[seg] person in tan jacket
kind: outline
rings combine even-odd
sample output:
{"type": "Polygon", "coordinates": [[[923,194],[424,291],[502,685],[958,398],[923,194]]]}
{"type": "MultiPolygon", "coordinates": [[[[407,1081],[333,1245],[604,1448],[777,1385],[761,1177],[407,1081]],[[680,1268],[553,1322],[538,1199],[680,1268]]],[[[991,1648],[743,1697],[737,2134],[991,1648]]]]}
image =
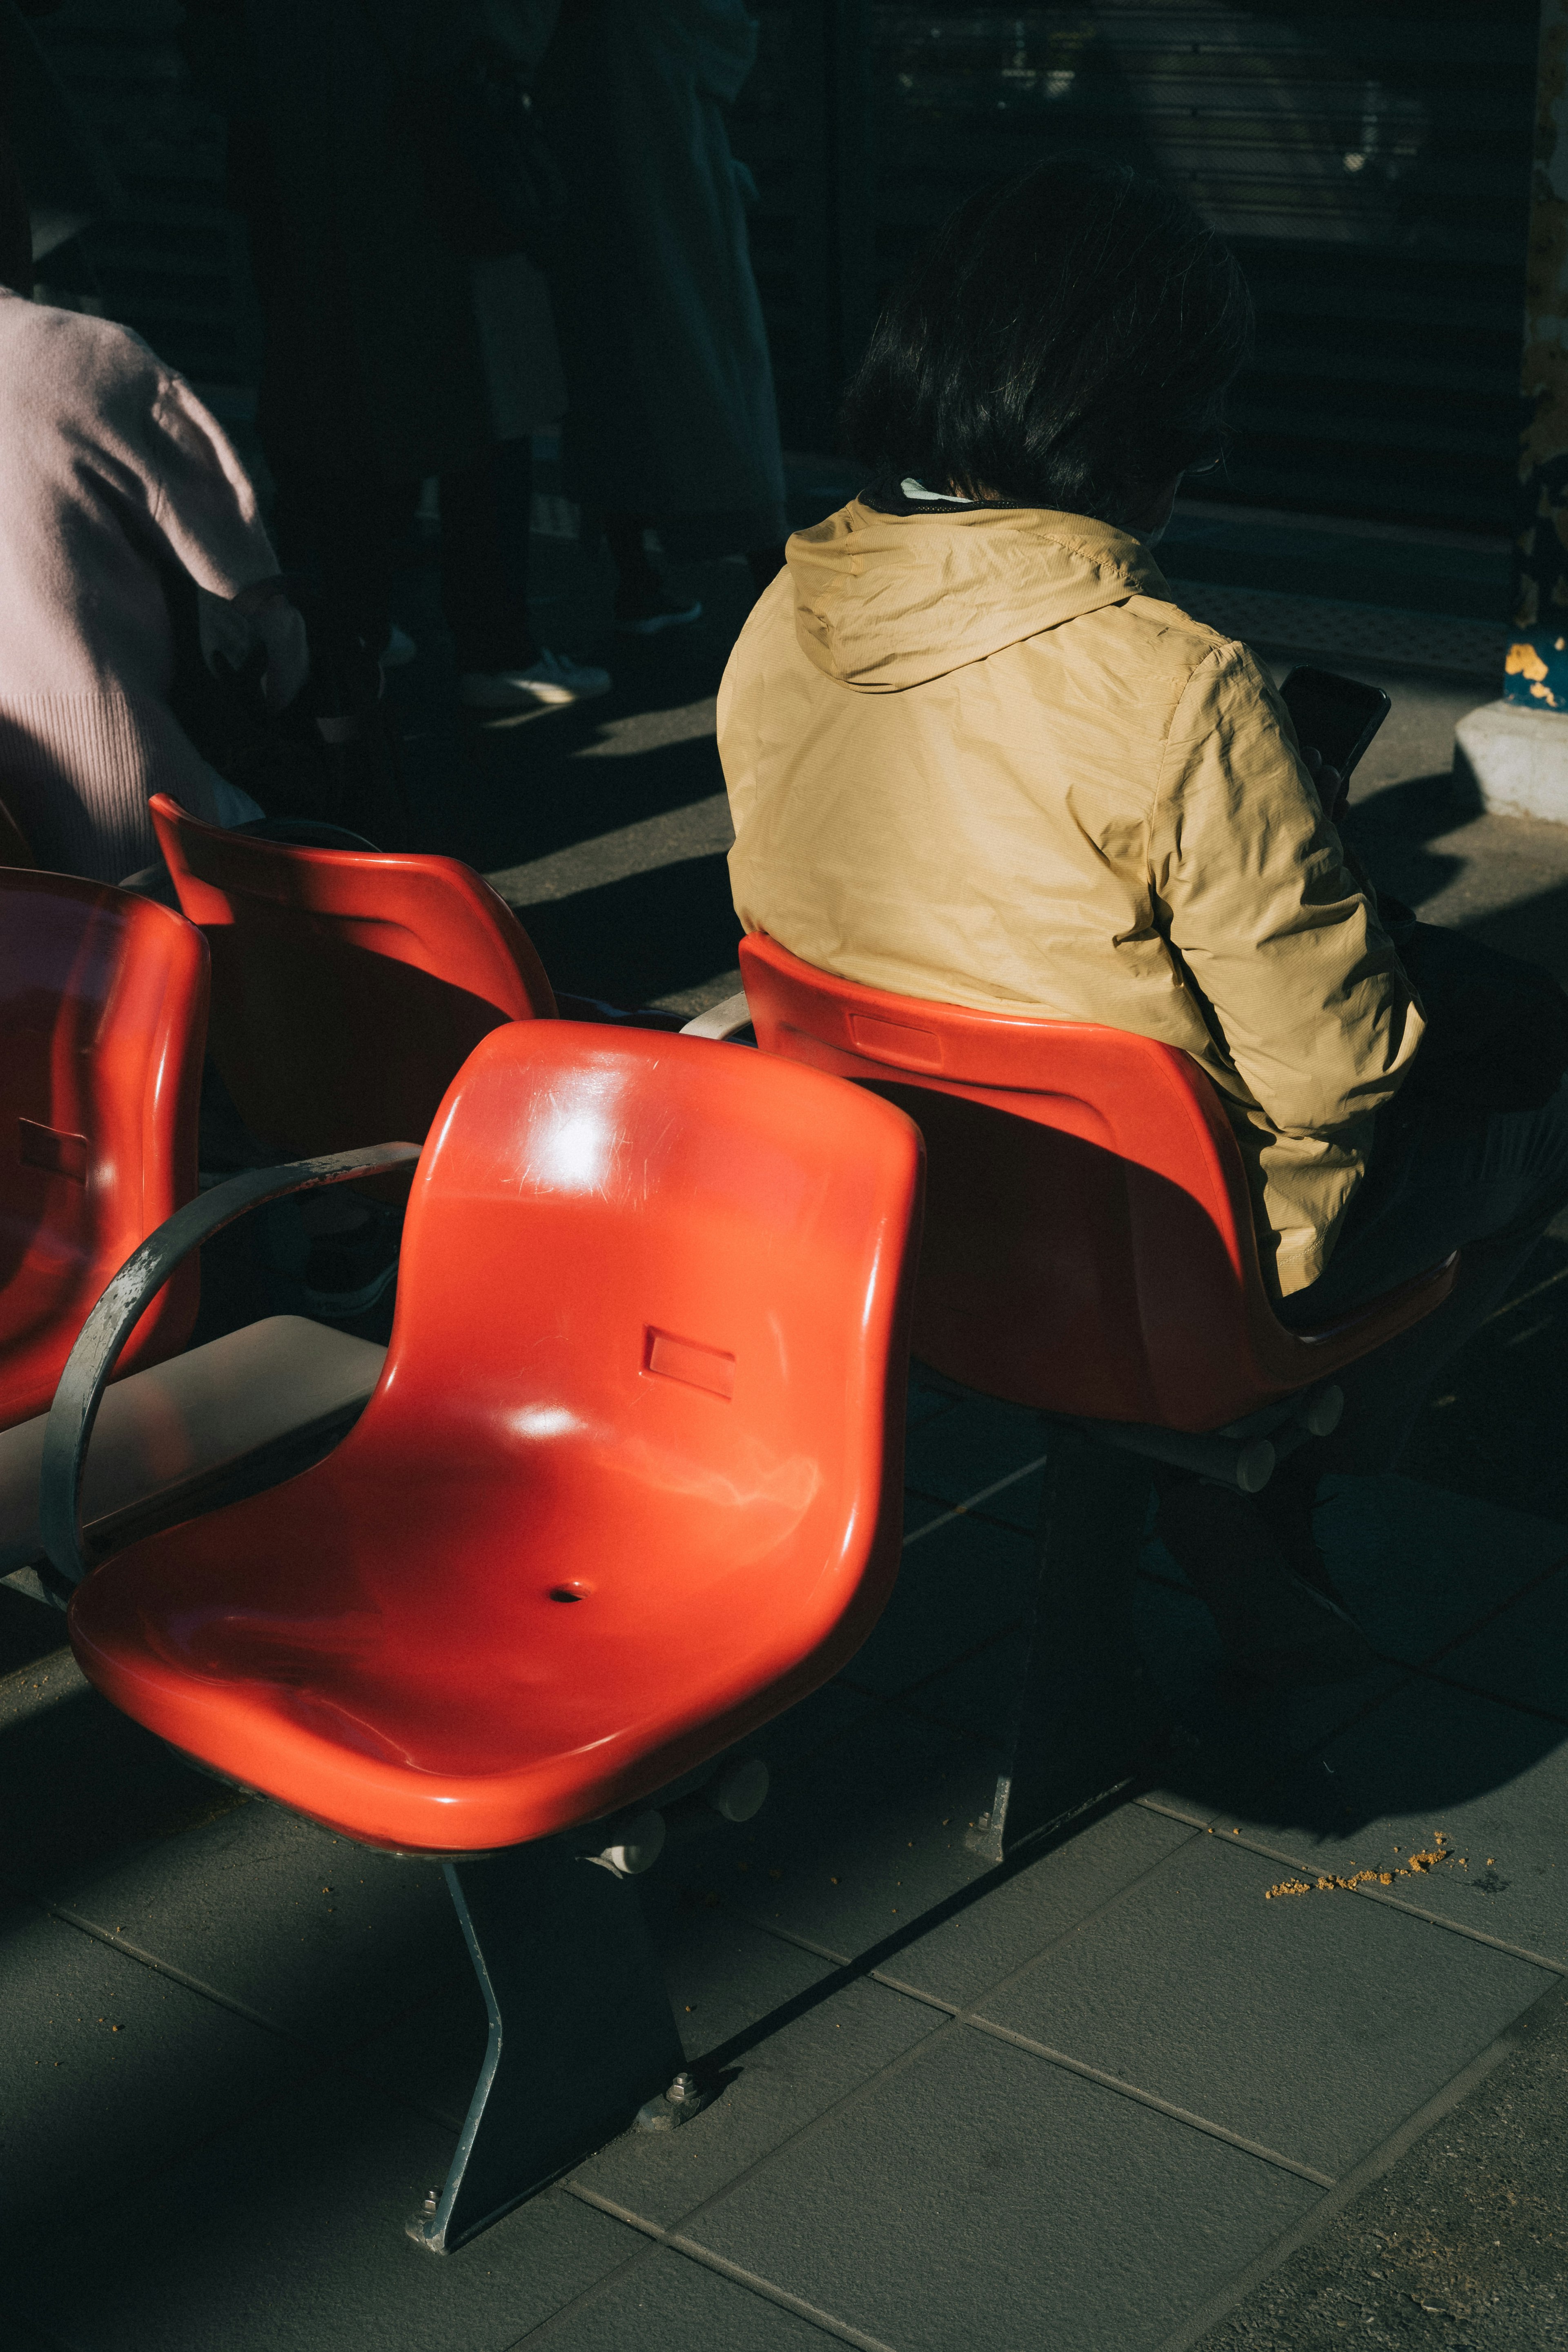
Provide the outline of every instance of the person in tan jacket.
{"type": "MultiPolygon", "coordinates": [[[[1289,713],[1254,655],[1184,612],[1151,554],[1184,470],[1214,454],[1225,390],[1247,347],[1250,308],[1235,260],[1179,199],[1127,173],[1068,161],[986,193],[953,218],[926,264],[887,310],[847,404],[848,437],[873,477],[866,492],[788,543],[786,567],[756,605],[729,662],[719,701],[719,741],[735,828],[731,877],[740,919],[824,971],[913,997],[1112,1025],[1188,1052],[1220,1090],[1251,1178],[1261,1259],[1282,1315],[1318,1323],[1527,1213],[1537,1232],[1568,1192],[1568,1115],[1536,1120],[1507,1198],[1456,1198],[1457,1171],[1444,1168],[1438,1227],[1405,1214],[1415,1263],[1389,1249],[1386,1127],[1423,1047],[1424,1013],[1365,881],[1346,857],[1331,813],[1339,781],[1299,744],[1289,713]],[[1382,1160],[1370,1228],[1355,1204],[1382,1160]]],[[[1255,1574],[1306,1575],[1308,1616],[1332,1599],[1310,1538],[1311,1494],[1286,1482],[1222,1537],[1242,1500],[1206,1487],[1168,1507],[1163,1528],[1199,1587],[1223,1540],[1239,1540],[1255,1574]]],[[[1361,1384],[1360,1444],[1385,1456],[1407,1427],[1445,1344],[1457,1345],[1474,1319],[1446,1307],[1416,1343],[1414,1372],[1385,1349],[1361,1384]]]]}

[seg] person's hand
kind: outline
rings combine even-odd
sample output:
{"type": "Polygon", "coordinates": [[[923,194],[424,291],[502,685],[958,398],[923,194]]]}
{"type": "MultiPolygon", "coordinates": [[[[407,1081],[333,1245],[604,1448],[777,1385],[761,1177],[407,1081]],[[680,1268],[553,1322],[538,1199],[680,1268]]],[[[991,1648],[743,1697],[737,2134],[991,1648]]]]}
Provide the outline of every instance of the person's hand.
{"type": "Polygon", "coordinates": [[[1321,754],[1315,747],[1303,745],[1302,757],[1318,788],[1322,805],[1331,823],[1338,824],[1348,802],[1348,783],[1337,770],[1325,764],[1321,754]]]}
{"type": "Polygon", "coordinates": [[[262,692],[269,709],[278,712],[287,709],[303,686],[310,666],[304,617],[287,597],[279,582],[265,581],[247,589],[233,600],[236,609],[246,618],[254,635],[266,648],[267,663],[262,692]]]}

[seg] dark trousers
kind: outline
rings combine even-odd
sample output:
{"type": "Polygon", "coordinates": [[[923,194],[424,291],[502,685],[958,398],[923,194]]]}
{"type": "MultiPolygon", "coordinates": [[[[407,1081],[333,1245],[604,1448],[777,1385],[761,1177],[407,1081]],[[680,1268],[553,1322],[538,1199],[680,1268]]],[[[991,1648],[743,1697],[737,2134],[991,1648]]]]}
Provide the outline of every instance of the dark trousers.
{"type": "MultiPolygon", "coordinates": [[[[537,657],[528,615],[529,541],[531,501],[531,444],[524,437],[494,445],[480,461],[441,474],[441,601],[461,672],[525,667],[537,657]]],[[[276,525],[280,554],[289,572],[315,576],[327,625],[381,651],[389,636],[394,575],[404,564],[419,488],[417,482],[389,480],[374,471],[326,475],[284,467],[279,470],[276,525]]]]}
{"type": "Polygon", "coordinates": [[[1327,1269],[1318,1282],[1286,1301],[1281,1319],[1300,1328],[1319,1325],[1437,1265],[1457,1248],[1461,1253],[1460,1276],[1447,1300],[1421,1323],[1337,1376],[1347,1399],[1342,1428],[1314,1453],[1322,1470],[1363,1474],[1392,1468],[1440,1370],[1500,1304],[1553,1217],[1568,1203],[1568,1081],[1542,1109],[1523,1112],[1473,1112],[1436,1099],[1400,1098],[1379,1119],[1368,1174],[1350,1210],[1327,1269]]]}

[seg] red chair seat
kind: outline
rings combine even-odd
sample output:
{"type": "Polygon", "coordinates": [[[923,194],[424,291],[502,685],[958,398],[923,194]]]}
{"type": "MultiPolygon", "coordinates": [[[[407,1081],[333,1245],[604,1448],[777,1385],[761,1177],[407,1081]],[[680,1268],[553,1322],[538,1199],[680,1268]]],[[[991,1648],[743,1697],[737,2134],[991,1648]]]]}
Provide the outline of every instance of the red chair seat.
{"type": "Polygon", "coordinates": [[[896,1572],[911,1221],[918,1217],[921,1145],[908,1120],[858,1090],[694,1041],[548,1022],[498,1029],[472,1055],[440,1109],[412,1187],[392,1345],[377,1392],[335,1454],[286,1485],[132,1547],[90,1573],[71,1604],[71,1641],[85,1672],[125,1712],[205,1762],[355,1839],[424,1853],[476,1852],[537,1838],[649,1794],[835,1672],[874,1623],[896,1572]]]}

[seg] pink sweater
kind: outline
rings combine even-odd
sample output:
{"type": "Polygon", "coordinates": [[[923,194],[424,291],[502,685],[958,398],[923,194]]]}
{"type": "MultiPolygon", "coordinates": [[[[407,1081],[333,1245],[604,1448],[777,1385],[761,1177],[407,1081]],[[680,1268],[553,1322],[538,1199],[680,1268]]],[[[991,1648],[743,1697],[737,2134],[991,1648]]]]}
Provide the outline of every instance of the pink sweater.
{"type": "Polygon", "coordinates": [[[41,866],[115,882],[158,855],[146,804],[151,791],[167,790],[194,814],[221,822],[212,771],[177,724],[165,700],[174,668],[172,631],[155,559],[172,555],[200,587],[227,600],[279,571],[248,478],[219,425],[189,388],[132,331],[99,318],[43,307],[0,287],[0,795],[24,831],[41,866]]]}

